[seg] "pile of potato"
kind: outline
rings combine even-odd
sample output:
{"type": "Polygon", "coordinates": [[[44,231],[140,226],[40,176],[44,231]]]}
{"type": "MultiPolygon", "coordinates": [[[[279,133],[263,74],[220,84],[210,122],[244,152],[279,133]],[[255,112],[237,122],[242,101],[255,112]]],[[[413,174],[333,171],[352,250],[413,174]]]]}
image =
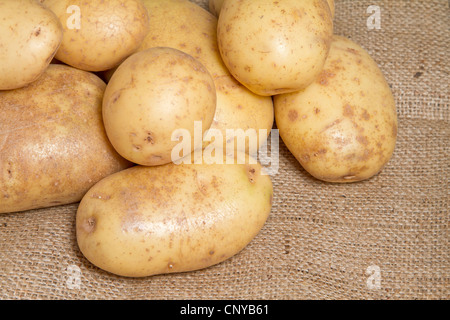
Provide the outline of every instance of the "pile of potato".
{"type": "Polygon", "coordinates": [[[281,137],[288,148],[305,169],[316,178],[331,182],[353,182],[367,179],[378,173],[392,156],[397,136],[397,120],[394,101],[390,89],[377,65],[361,47],[348,39],[333,34],[334,0],[294,0],[210,1],[210,13],[187,0],[112,0],[108,1],[48,0],[0,0],[0,214],[80,202],[76,218],[77,241],[83,255],[96,266],[118,275],[136,277],[201,269],[226,260],[240,251],[259,233],[272,208],[273,186],[269,175],[249,151],[249,142],[243,146],[227,136],[228,130],[254,130],[257,134],[257,147],[264,145],[275,122],[281,137]],[[200,139],[213,130],[228,139],[200,139]],[[181,141],[187,148],[177,149],[181,141]],[[211,154],[219,162],[211,163],[211,154]]]}

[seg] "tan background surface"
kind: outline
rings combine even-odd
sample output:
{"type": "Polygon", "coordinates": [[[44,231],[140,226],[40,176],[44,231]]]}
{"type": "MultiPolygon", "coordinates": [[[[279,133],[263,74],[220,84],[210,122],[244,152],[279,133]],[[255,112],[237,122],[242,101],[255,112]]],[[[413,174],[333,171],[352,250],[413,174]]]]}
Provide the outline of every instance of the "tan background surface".
{"type": "MultiPolygon", "coordinates": [[[[117,277],[96,268],[83,257],[77,247],[74,226],[77,204],[21,213],[0,215],[0,299],[308,299],[448,299],[450,295],[449,217],[450,139],[449,85],[450,15],[448,0],[414,0],[369,1],[336,0],[335,33],[350,37],[368,50],[384,72],[396,98],[399,118],[398,144],[393,159],[381,174],[366,182],[349,185],[328,184],[310,178],[281,143],[280,171],[273,179],[275,193],[272,213],[262,231],[242,252],[221,264],[196,272],[132,279],[117,277]],[[368,5],[378,5],[381,9],[381,30],[367,30],[368,5]],[[371,289],[367,267],[379,267],[381,279],[380,286],[371,289]],[[81,269],[81,282],[79,288],[72,288],[67,282],[70,278],[72,264],[81,269]]],[[[206,1],[195,1],[205,6],[206,1]]]]}

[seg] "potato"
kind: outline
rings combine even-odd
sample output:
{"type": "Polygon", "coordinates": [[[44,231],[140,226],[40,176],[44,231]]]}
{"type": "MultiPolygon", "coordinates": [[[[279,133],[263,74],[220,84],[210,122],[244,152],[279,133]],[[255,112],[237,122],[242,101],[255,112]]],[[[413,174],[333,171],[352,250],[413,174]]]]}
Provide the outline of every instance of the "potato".
{"type": "Polygon", "coordinates": [[[288,148],[305,169],[316,178],[332,182],[353,182],[368,179],[376,174],[384,167],[391,157],[395,148],[397,132],[397,119],[395,102],[388,84],[376,63],[359,45],[343,37],[334,36],[330,51],[325,67],[317,81],[304,90],[296,93],[275,96],[275,109],[276,121],[281,137],[288,148]]]}
{"type": "Polygon", "coordinates": [[[108,175],[129,167],[131,164],[117,154],[109,143],[102,124],[101,105],[105,84],[95,75],[63,65],[50,65],[40,78],[28,86],[20,89],[0,92],[0,213],[13,212],[78,202],[96,182],[108,175]]]}
{"type": "Polygon", "coordinates": [[[224,1],[218,21],[217,35],[219,49],[224,62],[232,75],[240,82],[256,94],[267,96],[298,91],[304,88],[313,82],[321,72],[327,56],[333,31],[333,24],[330,10],[325,0],[281,0],[277,1],[254,0],[250,1],[224,1]]]}
{"type": "Polygon", "coordinates": [[[240,252],[258,233],[263,226],[271,210],[273,190],[271,181],[269,176],[261,174],[261,165],[247,164],[170,164],[153,167],[136,166],[105,178],[93,187],[80,202],[76,217],[76,232],[78,245],[81,251],[88,260],[99,268],[118,275],[130,277],[141,277],[159,274],[190,271],[205,268],[223,261],[240,252]]]}
{"type": "MultiPolygon", "coordinates": [[[[217,18],[199,6],[187,0],[143,0],[150,16],[150,31],[144,40],[140,50],[161,46],[172,47],[187,53],[201,62],[208,70],[213,77],[216,89],[217,99],[216,113],[211,128],[220,132],[224,138],[223,142],[218,140],[211,143],[218,147],[224,148],[228,145],[237,147],[236,139],[226,138],[226,130],[249,130],[255,132],[258,139],[257,146],[261,146],[266,141],[274,122],[273,105],[271,97],[262,97],[255,94],[235,80],[223,63],[217,45],[217,18]]],[[[244,150],[249,151],[248,142],[244,150]]],[[[210,143],[206,141],[205,146],[210,143]]]]}
{"type": "Polygon", "coordinates": [[[57,59],[71,66],[88,71],[102,71],[114,68],[137,50],[148,31],[149,26],[148,13],[140,0],[112,0],[108,1],[98,0],[85,1],[77,0],[40,0],[58,16],[64,28],[64,35],[61,46],[56,54],[57,59]]]}
{"type": "Polygon", "coordinates": [[[188,130],[191,138],[190,151],[202,147],[202,138],[205,131],[210,128],[215,113],[216,103],[216,94],[213,80],[210,74],[202,64],[188,54],[172,48],[157,47],[135,53],[119,66],[109,82],[105,91],[103,102],[103,118],[107,134],[114,148],[125,158],[135,163],[148,166],[165,164],[178,159],[172,159],[172,149],[179,143],[171,137],[177,129],[188,130]],[[199,144],[195,138],[195,121],[199,121],[201,126],[200,138],[199,144]]]}
{"type": "Polygon", "coordinates": [[[223,5],[224,0],[209,0],[209,9],[211,13],[218,17],[220,13],[222,5],[223,5]]]}
{"type": "Polygon", "coordinates": [[[0,0],[0,19],[1,23],[0,34],[0,90],[7,90],[20,88],[25,86],[36,80],[46,69],[50,63],[61,43],[63,33],[61,24],[55,15],[49,10],[34,0],[0,0]]]}

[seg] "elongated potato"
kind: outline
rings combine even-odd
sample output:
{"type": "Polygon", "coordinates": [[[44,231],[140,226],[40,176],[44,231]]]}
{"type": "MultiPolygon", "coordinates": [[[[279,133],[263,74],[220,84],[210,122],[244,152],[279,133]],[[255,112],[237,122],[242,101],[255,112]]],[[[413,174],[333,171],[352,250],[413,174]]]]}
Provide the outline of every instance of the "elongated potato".
{"type": "Polygon", "coordinates": [[[241,251],[257,234],[263,226],[270,212],[273,192],[272,184],[269,176],[261,174],[261,165],[248,164],[170,164],[154,167],[137,166],[107,177],[94,186],[85,196],[79,206],[76,218],[76,229],[79,248],[88,260],[98,267],[115,274],[130,277],[140,277],[159,274],[197,270],[222,262],[241,251]]]}
{"type": "Polygon", "coordinates": [[[397,117],[394,99],[388,84],[376,63],[362,47],[352,41],[340,36],[334,36],[328,58],[324,68],[317,81],[301,92],[275,96],[276,122],[281,136],[287,147],[307,171],[319,179],[332,182],[353,182],[367,179],[378,173],[388,162],[394,151],[397,134],[397,117]]]}
{"type": "MultiPolygon", "coordinates": [[[[212,76],[216,87],[217,100],[216,113],[210,129],[220,131],[224,139],[216,147],[225,148],[227,143],[237,146],[236,139],[226,138],[226,129],[235,130],[241,129],[245,131],[249,129],[257,134],[258,139],[257,143],[259,147],[266,141],[274,122],[273,105],[271,97],[262,97],[255,94],[250,91],[233,78],[223,63],[217,45],[217,18],[207,11],[195,4],[187,0],[143,0],[150,17],[150,29],[139,50],[143,50],[159,46],[175,48],[189,54],[201,62],[208,70],[212,76]]],[[[246,142],[246,152],[250,148],[246,142]]]]}
{"type": "Polygon", "coordinates": [[[26,87],[20,89],[0,92],[0,213],[12,212],[64,204],[80,201],[84,194],[98,181],[108,175],[128,167],[130,164],[117,154],[108,141],[102,122],[101,107],[105,83],[93,74],[62,65],[51,64],[39,79],[26,87]]]}
{"type": "Polygon", "coordinates": [[[37,1],[33,0],[0,0],[0,90],[7,90],[21,88],[36,80],[45,70],[50,63],[61,43],[63,35],[62,27],[58,19],[53,12],[46,8],[37,1]]]}

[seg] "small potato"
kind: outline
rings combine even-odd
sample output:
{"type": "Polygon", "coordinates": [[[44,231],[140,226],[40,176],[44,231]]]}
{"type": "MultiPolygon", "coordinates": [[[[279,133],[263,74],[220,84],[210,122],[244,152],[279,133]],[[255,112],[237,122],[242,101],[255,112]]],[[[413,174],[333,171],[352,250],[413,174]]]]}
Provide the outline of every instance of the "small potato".
{"type": "Polygon", "coordinates": [[[314,81],[320,73],[327,57],[333,30],[333,24],[330,9],[325,0],[282,0],[276,1],[256,0],[250,1],[225,1],[220,12],[217,31],[218,44],[223,61],[233,76],[254,93],[264,96],[293,92],[303,89],[314,81]]]}
{"type": "Polygon", "coordinates": [[[40,0],[58,16],[64,29],[64,36],[60,48],[56,54],[57,59],[76,68],[88,71],[102,71],[114,68],[129,56],[135,52],[148,32],[149,24],[148,12],[140,0],[112,0],[108,1],[98,0],[83,1],[79,0],[40,0]]]}
{"type": "Polygon", "coordinates": [[[129,167],[131,164],[118,155],[108,141],[102,122],[101,106],[105,83],[93,74],[66,66],[51,64],[40,78],[25,88],[0,92],[0,213],[13,212],[78,202],[95,183],[108,175],[129,167]]]}
{"type": "MultiPolygon", "coordinates": [[[[273,104],[271,97],[264,97],[254,94],[236,80],[224,65],[217,46],[217,18],[199,6],[187,0],[143,0],[150,16],[150,30],[139,50],[143,50],[154,47],[172,47],[187,53],[201,62],[208,70],[214,80],[217,97],[216,113],[211,128],[220,132],[223,137],[223,142],[218,140],[211,143],[216,146],[225,149],[227,145],[237,147],[236,139],[227,138],[227,129],[236,131],[240,129],[256,133],[258,147],[265,143],[274,123],[273,104]]],[[[245,146],[245,150],[249,152],[249,142],[245,146]]],[[[211,144],[207,140],[205,146],[211,144]]]]}
{"type": "Polygon", "coordinates": [[[84,256],[92,263],[102,269],[115,274],[128,277],[142,277],[160,274],[191,271],[208,267],[221,262],[240,252],[258,233],[265,223],[271,210],[273,191],[272,183],[269,176],[261,174],[262,167],[258,164],[186,164],[176,165],[172,163],[163,166],[149,167],[137,166],[107,177],[94,186],[85,196],[79,206],[76,217],[76,232],[78,245],[84,256]]]}
{"type": "Polygon", "coordinates": [[[376,63],[363,48],[346,38],[334,36],[328,58],[323,71],[317,80],[302,92],[280,95],[275,97],[275,108],[276,122],[283,140],[288,148],[305,169],[316,178],[331,182],[353,182],[368,179],[376,174],[384,167],[391,157],[395,148],[397,133],[397,119],[395,102],[388,84],[376,63]]]}
{"type": "Polygon", "coordinates": [[[172,159],[172,151],[179,142],[173,139],[173,134],[179,129],[188,131],[192,140],[190,146],[190,151],[202,146],[202,138],[205,131],[210,128],[215,113],[216,103],[216,94],[214,84],[210,74],[202,64],[188,54],[172,48],[157,47],[136,53],[123,62],[115,72],[107,85],[103,101],[103,117],[107,134],[113,146],[123,157],[135,163],[148,166],[165,164],[178,159],[172,159]],[[201,128],[199,145],[195,139],[196,129],[196,120],[200,123],[201,128]]]}
{"type": "Polygon", "coordinates": [[[33,0],[0,0],[0,86],[0,90],[7,90],[20,88],[25,86],[36,80],[47,68],[59,47],[63,36],[62,26],[54,13],[46,8],[37,1],[33,0]]]}

